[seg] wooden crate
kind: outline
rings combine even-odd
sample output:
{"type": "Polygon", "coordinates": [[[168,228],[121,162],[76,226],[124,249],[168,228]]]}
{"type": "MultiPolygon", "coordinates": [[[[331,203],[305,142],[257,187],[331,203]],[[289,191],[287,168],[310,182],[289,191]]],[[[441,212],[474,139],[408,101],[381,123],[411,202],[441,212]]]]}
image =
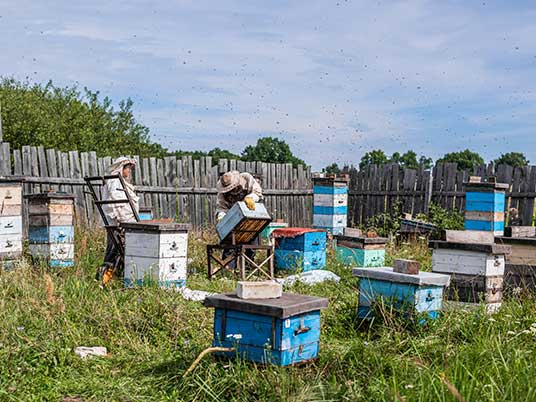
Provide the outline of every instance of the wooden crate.
{"type": "Polygon", "coordinates": [[[491,231],[498,235],[504,235],[504,213],[506,204],[505,191],[509,188],[508,184],[498,183],[489,183],[465,183],[466,198],[465,213],[465,229],[470,230],[482,230],[491,231]]]}
{"type": "Polygon", "coordinates": [[[338,261],[339,261],[346,265],[362,267],[380,267],[385,265],[385,247],[389,239],[380,237],[374,238],[339,236],[335,236],[335,248],[338,261]]]}
{"type": "Polygon", "coordinates": [[[219,237],[222,242],[231,242],[233,235],[235,240],[235,244],[247,244],[254,240],[264,229],[271,222],[271,218],[263,203],[257,203],[255,210],[249,210],[244,202],[236,202],[224,217],[221,222],[217,224],[216,229],[219,237]]]}
{"type": "Polygon", "coordinates": [[[187,272],[188,231],[190,225],[174,223],[151,223],[142,221],[135,223],[124,223],[120,225],[125,231],[125,260],[124,283],[126,287],[149,285],[154,283],[163,288],[181,288],[186,286],[187,272]]]}
{"type": "Polygon", "coordinates": [[[71,194],[59,192],[51,192],[27,195],[25,197],[28,201],[28,230],[29,250],[32,257],[45,260],[50,267],[57,268],[74,267],[74,202],[75,196],[71,194]]]}
{"type": "Polygon", "coordinates": [[[424,314],[428,317],[433,319],[437,318],[442,307],[443,293],[444,288],[449,284],[450,277],[446,275],[427,272],[420,272],[416,274],[395,273],[391,267],[379,267],[375,268],[353,268],[353,275],[359,278],[359,296],[358,317],[362,319],[372,319],[375,308],[383,305],[409,315],[424,314]]]}
{"type": "Polygon", "coordinates": [[[320,327],[320,310],[328,306],[328,299],[304,295],[284,293],[280,298],[270,299],[239,299],[236,294],[224,294],[207,297],[204,303],[206,307],[215,307],[213,338],[213,346],[235,348],[235,351],[221,354],[231,358],[238,356],[246,360],[264,364],[272,364],[280,366],[287,366],[316,359],[319,353],[320,327]]]}

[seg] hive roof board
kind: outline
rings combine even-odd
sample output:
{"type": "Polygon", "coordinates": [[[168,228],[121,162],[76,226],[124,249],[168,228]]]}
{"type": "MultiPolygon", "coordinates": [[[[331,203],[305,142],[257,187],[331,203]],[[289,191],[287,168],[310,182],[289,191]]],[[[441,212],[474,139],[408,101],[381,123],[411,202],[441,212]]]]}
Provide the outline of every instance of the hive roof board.
{"type": "Polygon", "coordinates": [[[420,271],[419,274],[407,274],[394,272],[392,267],[373,267],[369,268],[354,268],[352,272],[353,276],[361,278],[373,279],[378,280],[398,283],[411,284],[419,286],[425,285],[440,286],[448,286],[450,283],[450,276],[448,275],[430,272],[420,271]]]}
{"type": "Polygon", "coordinates": [[[264,204],[260,203],[256,204],[255,210],[250,210],[244,202],[237,202],[230,209],[220,223],[217,224],[216,229],[219,237],[221,241],[230,240],[234,234],[236,244],[247,244],[254,240],[272,220],[264,204]]]}
{"type": "Polygon", "coordinates": [[[429,242],[429,247],[433,249],[450,249],[466,251],[471,251],[497,255],[505,255],[511,253],[511,247],[506,245],[496,244],[489,244],[467,243],[450,242],[446,241],[438,240],[433,240],[429,242]]]}
{"type": "Polygon", "coordinates": [[[467,182],[464,183],[465,191],[488,192],[499,191],[505,191],[509,189],[509,184],[505,183],[482,182],[478,183],[473,183],[467,182]]]}
{"type": "Polygon", "coordinates": [[[190,229],[191,225],[182,223],[150,223],[142,221],[143,222],[137,222],[121,223],[121,227],[129,231],[148,232],[186,232],[190,229]]]}
{"type": "Polygon", "coordinates": [[[52,199],[75,199],[76,197],[74,194],[65,192],[43,192],[45,193],[40,193],[24,195],[24,198],[31,200],[52,199]]]}
{"type": "Polygon", "coordinates": [[[328,299],[313,296],[290,293],[283,293],[281,297],[272,299],[240,299],[235,293],[229,294],[220,294],[207,297],[204,302],[204,306],[234,310],[248,313],[264,315],[282,319],[301,314],[325,308],[328,304],[328,299]]]}

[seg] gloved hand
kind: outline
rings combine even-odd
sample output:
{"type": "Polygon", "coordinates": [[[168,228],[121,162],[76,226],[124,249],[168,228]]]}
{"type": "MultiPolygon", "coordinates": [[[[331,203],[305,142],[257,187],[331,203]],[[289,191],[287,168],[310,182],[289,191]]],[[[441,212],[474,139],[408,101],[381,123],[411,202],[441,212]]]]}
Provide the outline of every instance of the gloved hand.
{"type": "Polygon", "coordinates": [[[245,203],[249,210],[255,210],[255,201],[250,197],[246,197],[244,200],[245,203]]]}
{"type": "Polygon", "coordinates": [[[223,212],[221,212],[217,214],[217,223],[221,222],[225,216],[226,214],[223,212]]]}

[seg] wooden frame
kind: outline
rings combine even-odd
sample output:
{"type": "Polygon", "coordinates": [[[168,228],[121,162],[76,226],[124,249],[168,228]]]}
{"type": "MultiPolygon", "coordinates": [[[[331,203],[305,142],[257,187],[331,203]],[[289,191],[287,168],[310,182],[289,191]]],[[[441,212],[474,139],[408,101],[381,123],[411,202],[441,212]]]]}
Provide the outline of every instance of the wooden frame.
{"type": "Polygon", "coordinates": [[[274,279],[274,249],[273,245],[233,244],[216,244],[207,246],[208,278],[211,279],[219,272],[231,271],[236,277],[238,273],[241,280],[249,280],[254,274],[259,273],[270,279],[274,279]],[[266,257],[262,262],[258,264],[246,255],[246,250],[262,251],[266,251],[266,257]],[[215,255],[220,251],[226,251],[230,249],[233,253],[223,260],[219,255],[215,255]],[[234,268],[229,266],[234,262],[234,268]],[[252,268],[248,273],[248,268],[252,268]]]}

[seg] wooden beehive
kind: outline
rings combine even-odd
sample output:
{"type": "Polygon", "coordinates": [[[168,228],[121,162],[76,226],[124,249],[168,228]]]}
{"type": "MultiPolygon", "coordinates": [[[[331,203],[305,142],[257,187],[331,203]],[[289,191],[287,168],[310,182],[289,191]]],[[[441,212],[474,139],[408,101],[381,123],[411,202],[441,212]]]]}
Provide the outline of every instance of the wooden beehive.
{"type": "Polygon", "coordinates": [[[46,260],[50,267],[57,268],[69,267],[74,266],[74,195],[61,192],[51,192],[47,193],[34,194],[25,196],[28,200],[28,230],[29,250],[32,257],[46,260]]]}
{"type": "Polygon", "coordinates": [[[326,256],[327,234],[324,230],[302,228],[277,229],[272,233],[275,240],[275,253],[276,267],[280,269],[289,270],[306,271],[324,269],[326,265],[326,256]],[[286,236],[285,233],[296,231],[302,232],[295,236],[286,236]]]}
{"type": "Polygon", "coordinates": [[[137,222],[138,223],[124,223],[120,225],[125,231],[125,261],[124,282],[126,287],[137,286],[154,283],[163,288],[180,288],[186,286],[187,270],[188,231],[190,226],[186,224],[137,222]]]}
{"type": "Polygon", "coordinates": [[[451,275],[451,284],[447,293],[449,299],[462,302],[473,303],[481,302],[498,306],[501,303],[505,268],[505,257],[511,250],[509,246],[493,244],[459,243],[443,241],[431,241],[430,245],[433,250],[432,261],[432,271],[451,275]]]}
{"type": "Polygon", "coordinates": [[[146,221],[153,220],[154,216],[153,209],[152,207],[140,207],[139,209],[139,213],[138,213],[140,221],[146,221]]]}
{"type": "Polygon", "coordinates": [[[224,217],[221,222],[217,224],[216,229],[219,237],[222,242],[230,242],[234,235],[235,244],[247,244],[256,238],[272,220],[263,203],[257,203],[255,210],[249,210],[244,202],[236,202],[224,217]]]}
{"type": "Polygon", "coordinates": [[[433,319],[437,318],[442,307],[443,293],[444,288],[449,285],[449,275],[426,272],[420,272],[416,274],[409,274],[394,272],[392,267],[377,267],[373,268],[353,268],[353,275],[360,278],[359,283],[359,296],[358,317],[362,319],[369,319],[373,317],[374,307],[383,306],[397,310],[409,315],[418,314],[424,314],[428,317],[433,319]]]}
{"type": "Polygon", "coordinates": [[[473,183],[465,183],[466,198],[465,207],[465,230],[479,230],[491,231],[498,235],[504,235],[505,207],[506,203],[505,192],[508,188],[508,184],[491,182],[473,183]]]}
{"type": "Polygon", "coordinates": [[[22,254],[22,186],[21,181],[3,180],[0,183],[0,269],[11,269],[16,261],[22,254]]]}
{"type": "Polygon", "coordinates": [[[512,290],[516,288],[526,289],[532,291],[536,291],[536,237],[496,237],[496,243],[507,245],[511,248],[510,254],[506,255],[506,259],[504,279],[505,283],[505,289],[512,290]]]}
{"type": "Polygon", "coordinates": [[[313,227],[330,231],[333,235],[338,235],[343,233],[344,229],[347,225],[348,193],[348,182],[346,179],[326,178],[313,178],[313,191],[314,195],[313,202],[313,227]]]}
{"type": "Polygon", "coordinates": [[[335,248],[338,261],[342,262],[343,264],[361,267],[379,267],[384,266],[385,260],[385,248],[388,241],[388,238],[374,237],[371,238],[361,237],[335,236],[336,242],[335,248]]]}
{"type": "Polygon", "coordinates": [[[304,295],[284,293],[281,297],[270,299],[241,299],[235,294],[223,294],[207,297],[204,303],[206,307],[215,307],[213,338],[213,346],[220,347],[233,347],[235,351],[223,354],[230,358],[238,356],[243,359],[264,364],[272,364],[282,366],[286,366],[316,359],[319,353],[320,327],[320,310],[328,306],[328,299],[304,295]]]}

